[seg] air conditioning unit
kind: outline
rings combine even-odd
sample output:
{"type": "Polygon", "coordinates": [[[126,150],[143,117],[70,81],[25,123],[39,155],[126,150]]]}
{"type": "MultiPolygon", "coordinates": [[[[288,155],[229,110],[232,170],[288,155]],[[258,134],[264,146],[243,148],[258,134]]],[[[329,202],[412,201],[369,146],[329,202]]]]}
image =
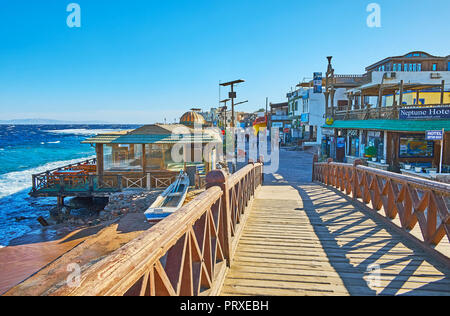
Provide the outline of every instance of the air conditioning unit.
{"type": "Polygon", "coordinates": [[[432,78],[430,79],[438,79],[442,78],[441,74],[439,73],[431,73],[430,77],[432,78]]]}

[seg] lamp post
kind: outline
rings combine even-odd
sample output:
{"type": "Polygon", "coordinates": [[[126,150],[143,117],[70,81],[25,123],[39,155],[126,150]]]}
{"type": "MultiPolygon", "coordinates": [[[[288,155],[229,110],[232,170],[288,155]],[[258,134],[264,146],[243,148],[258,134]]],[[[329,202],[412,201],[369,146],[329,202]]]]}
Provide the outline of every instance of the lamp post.
{"type": "Polygon", "coordinates": [[[221,83],[220,86],[227,87],[225,86],[230,86],[231,87],[231,91],[229,94],[229,98],[231,99],[232,107],[232,108],[231,127],[235,127],[234,121],[235,121],[234,109],[235,103],[234,105],[234,100],[236,97],[236,93],[234,90],[234,85],[245,82],[244,80],[240,79],[238,80],[232,81],[224,83],[221,83]]]}

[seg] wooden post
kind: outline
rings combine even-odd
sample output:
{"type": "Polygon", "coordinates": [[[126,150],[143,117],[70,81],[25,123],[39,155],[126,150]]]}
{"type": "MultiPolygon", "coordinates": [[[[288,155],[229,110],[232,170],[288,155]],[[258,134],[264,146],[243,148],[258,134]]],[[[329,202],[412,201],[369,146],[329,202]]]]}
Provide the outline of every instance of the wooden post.
{"type": "Polygon", "coordinates": [[[442,137],[441,142],[440,159],[440,164],[439,171],[442,175],[443,161],[444,148],[445,134],[445,129],[442,129],[442,137]]]}
{"type": "Polygon", "coordinates": [[[146,183],[147,190],[149,190],[150,192],[151,188],[151,173],[147,173],[146,178],[147,185],[146,183]]]}
{"type": "Polygon", "coordinates": [[[96,144],[96,148],[97,164],[97,175],[103,175],[104,171],[104,165],[103,148],[104,144],[96,144]]]}
{"type": "Polygon", "coordinates": [[[220,187],[223,193],[221,200],[221,228],[218,236],[222,242],[221,244],[228,267],[231,265],[232,258],[230,257],[231,251],[231,214],[229,196],[229,191],[227,175],[223,170],[215,170],[207,174],[206,179],[206,189],[216,186],[220,187]]]}
{"type": "Polygon", "coordinates": [[[124,191],[123,190],[122,175],[118,175],[117,178],[118,183],[118,187],[120,191],[124,191]]]}
{"type": "Polygon", "coordinates": [[[327,118],[330,114],[329,113],[329,109],[328,105],[329,101],[329,92],[324,92],[325,98],[325,114],[327,118]]]}
{"type": "Polygon", "coordinates": [[[315,171],[315,165],[318,163],[319,159],[319,158],[317,154],[314,154],[313,161],[312,176],[312,182],[316,180],[315,171]]]}
{"type": "Polygon", "coordinates": [[[400,89],[399,104],[400,108],[403,104],[403,96],[404,82],[405,81],[401,80],[400,85],[400,89]]]}
{"type": "Polygon", "coordinates": [[[348,101],[346,109],[346,117],[348,120],[349,115],[352,105],[352,98],[350,94],[348,96],[348,101]]]}
{"type": "Polygon", "coordinates": [[[144,144],[142,144],[142,167],[143,173],[145,176],[146,170],[146,164],[147,166],[146,157],[146,145],[144,144]]]}
{"type": "Polygon", "coordinates": [[[35,192],[36,190],[36,175],[32,175],[32,191],[35,192]]]}
{"type": "Polygon", "coordinates": [[[419,105],[419,96],[420,90],[418,90],[420,89],[416,90],[416,105],[419,105]]]}
{"type": "Polygon", "coordinates": [[[444,102],[445,85],[445,80],[442,80],[441,87],[441,91],[440,104],[443,104],[444,102]]]}
{"type": "Polygon", "coordinates": [[[328,158],[327,163],[327,176],[326,183],[324,184],[329,185],[332,183],[330,182],[331,176],[331,164],[333,161],[333,159],[332,158],[328,158]]]}
{"type": "Polygon", "coordinates": [[[353,164],[353,168],[352,175],[353,179],[352,184],[352,199],[355,200],[359,197],[358,196],[357,192],[359,183],[357,173],[357,166],[362,164],[362,160],[360,159],[356,159],[353,164]]]}
{"type": "Polygon", "coordinates": [[[89,191],[92,193],[94,190],[94,180],[92,175],[88,175],[89,191]]]}
{"type": "Polygon", "coordinates": [[[382,104],[383,88],[383,80],[381,84],[380,83],[379,92],[377,105],[378,111],[378,118],[381,118],[381,110],[382,104]]]}
{"type": "Polygon", "coordinates": [[[64,196],[61,195],[57,197],[57,206],[58,208],[62,208],[64,205],[64,196]]]}
{"type": "Polygon", "coordinates": [[[261,176],[260,174],[261,178],[260,178],[261,180],[261,184],[259,185],[263,185],[264,181],[264,157],[265,156],[261,155],[257,162],[262,164],[261,169],[261,176]]]}

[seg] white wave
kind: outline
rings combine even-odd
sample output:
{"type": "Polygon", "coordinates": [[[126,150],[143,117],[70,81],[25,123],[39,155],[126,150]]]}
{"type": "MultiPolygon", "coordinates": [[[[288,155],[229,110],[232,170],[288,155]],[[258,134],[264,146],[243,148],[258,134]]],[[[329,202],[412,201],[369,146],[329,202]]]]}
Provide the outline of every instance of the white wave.
{"type": "Polygon", "coordinates": [[[95,156],[92,156],[84,158],[79,158],[71,160],[51,162],[41,166],[34,168],[22,171],[8,173],[6,174],[0,175],[0,198],[14,194],[21,191],[32,187],[32,175],[44,172],[53,169],[85,160],[95,158],[95,156]]]}
{"type": "Polygon", "coordinates": [[[57,141],[53,142],[47,142],[47,144],[57,144],[62,143],[60,141],[57,141]]]}
{"type": "Polygon", "coordinates": [[[61,134],[80,135],[85,136],[109,133],[113,132],[117,132],[123,129],[66,129],[64,130],[47,130],[44,132],[55,134],[61,134]]]}

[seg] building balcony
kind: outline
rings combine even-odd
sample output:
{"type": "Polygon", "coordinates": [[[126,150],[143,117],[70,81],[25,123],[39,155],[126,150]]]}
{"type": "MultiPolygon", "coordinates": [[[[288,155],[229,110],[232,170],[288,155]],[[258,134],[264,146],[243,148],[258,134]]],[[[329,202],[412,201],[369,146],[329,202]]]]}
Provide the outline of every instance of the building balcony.
{"type": "Polygon", "coordinates": [[[333,116],[334,120],[364,120],[373,119],[396,120],[400,120],[401,110],[418,109],[424,109],[438,107],[442,107],[450,109],[450,104],[437,104],[431,105],[424,105],[420,106],[416,105],[391,106],[385,107],[372,107],[361,109],[351,109],[337,108],[333,116]]]}

